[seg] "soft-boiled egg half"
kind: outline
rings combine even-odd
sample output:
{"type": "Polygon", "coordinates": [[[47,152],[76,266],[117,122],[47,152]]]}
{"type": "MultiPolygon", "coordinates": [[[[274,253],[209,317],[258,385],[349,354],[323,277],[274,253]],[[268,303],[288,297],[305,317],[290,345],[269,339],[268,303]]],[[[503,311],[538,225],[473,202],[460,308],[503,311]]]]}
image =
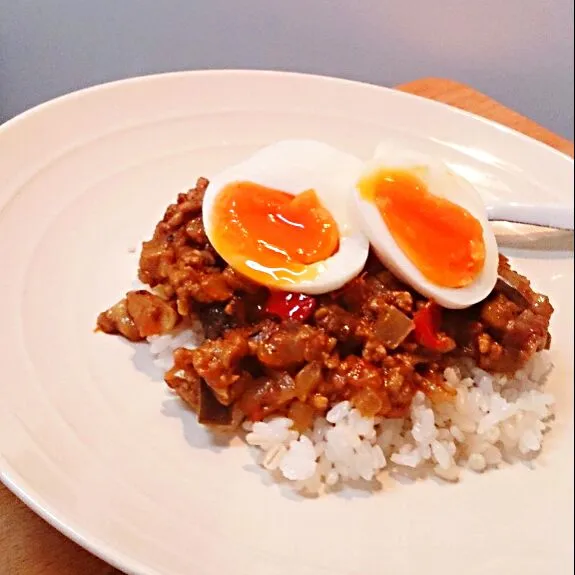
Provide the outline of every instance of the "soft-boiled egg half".
{"type": "Polygon", "coordinates": [[[364,166],[359,159],[323,143],[310,140],[284,140],[263,148],[244,161],[225,170],[210,181],[203,202],[203,222],[209,240],[221,257],[232,267],[245,276],[270,288],[310,294],[325,293],[339,288],[361,272],[368,256],[369,242],[350,215],[349,204],[350,194],[364,166]]]}
{"type": "Polygon", "coordinates": [[[418,153],[400,149],[385,143],[378,147],[372,160],[366,163],[353,191],[357,214],[362,226],[379,258],[394,274],[422,294],[433,299],[443,307],[457,309],[468,307],[486,298],[493,289],[497,279],[498,255],[496,240],[488,220],[484,204],[479,194],[469,182],[456,174],[439,160],[418,153]]]}

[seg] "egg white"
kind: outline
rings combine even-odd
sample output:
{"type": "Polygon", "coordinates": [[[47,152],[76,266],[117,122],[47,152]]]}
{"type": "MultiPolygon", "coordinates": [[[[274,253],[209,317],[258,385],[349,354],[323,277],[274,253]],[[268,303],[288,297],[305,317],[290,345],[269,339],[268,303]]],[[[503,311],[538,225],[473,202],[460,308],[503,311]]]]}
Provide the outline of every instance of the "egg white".
{"type": "Polygon", "coordinates": [[[498,248],[481,196],[469,182],[449,169],[445,164],[437,159],[413,151],[398,149],[389,143],[382,143],[376,150],[373,159],[366,163],[360,179],[381,170],[402,170],[417,176],[426,184],[429,192],[438,197],[444,198],[462,207],[472,214],[481,224],[485,246],[485,260],[483,268],[475,280],[469,285],[459,288],[450,288],[439,286],[427,279],[411,261],[395,241],[375,204],[361,197],[358,187],[354,189],[353,196],[356,213],[362,229],[369,239],[375,252],[385,266],[399,278],[423,295],[433,299],[441,306],[452,309],[460,309],[468,307],[486,298],[494,288],[498,273],[498,248]]]}
{"type": "MultiPolygon", "coordinates": [[[[244,161],[228,168],[211,179],[205,194],[203,205],[203,221],[207,236],[213,244],[215,227],[212,215],[220,192],[230,183],[244,181],[268,187],[295,196],[309,189],[314,189],[323,207],[328,210],[338,226],[339,244],[337,252],[324,260],[305,267],[315,272],[312,279],[277,281],[272,278],[266,283],[269,287],[307,294],[322,294],[339,288],[362,272],[369,250],[369,241],[353,219],[349,205],[352,190],[364,164],[357,158],[319,141],[307,140],[283,140],[261,149],[244,161]]],[[[222,251],[218,254],[231,265],[233,254],[222,251]]]]}

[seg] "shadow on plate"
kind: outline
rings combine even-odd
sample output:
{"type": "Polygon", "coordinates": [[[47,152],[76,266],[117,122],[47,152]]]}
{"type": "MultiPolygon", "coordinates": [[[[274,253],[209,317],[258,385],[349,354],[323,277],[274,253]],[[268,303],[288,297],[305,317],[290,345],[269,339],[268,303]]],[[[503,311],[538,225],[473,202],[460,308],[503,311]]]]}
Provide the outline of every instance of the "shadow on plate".
{"type": "Polygon", "coordinates": [[[185,440],[192,447],[198,449],[209,449],[213,451],[219,452],[234,446],[243,445],[243,441],[236,435],[231,433],[219,433],[211,431],[198,424],[196,414],[187,407],[179,397],[173,395],[162,402],[162,415],[180,420],[185,440]]]}
{"type": "Polygon", "coordinates": [[[146,342],[138,343],[134,343],[127,340],[122,337],[117,338],[125,345],[129,346],[133,353],[131,358],[134,366],[137,371],[146,375],[153,382],[163,383],[163,378],[164,372],[154,364],[152,355],[149,350],[149,346],[146,342]]]}
{"type": "Polygon", "coordinates": [[[136,370],[144,374],[153,382],[163,386],[169,396],[162,403],[161,413],[165,416],[173,418],[178,418],[181,422],[184,436],[187,442],[191,447],[201,449],[210,449],[216,451],[220,451],[226,448],[243,443],[238,437],[233,434],[218,433],[210,432],[197,423],[196,414],[189,409],[181,399],[170,391],[164,381],[164,370],[155,365],[147,343],[133,343],[121,338],[120,339],[124,345],[128,345],[133,352],[132,361],[136,370]]]}
{"type": "Polygon", "coordinates": [[[244,470],[257,476],[261,483],[267,488],[276,486],[279,490],[281,495],[287,499],[298,502],[317,499],[324,496],[336,496],[345,499],[349,499],[368,498],[374,494],[388,489],[387,485],[383,486],[377,481],[367,481],[363,480],[353,481],[348,481],[343,485],[338,485],[329,489],[329,493],[311,493],[307,491],[298,491],[292,483],[283,477],[279,470],[269,471],[254,462],[243,466],[244,470]]]}

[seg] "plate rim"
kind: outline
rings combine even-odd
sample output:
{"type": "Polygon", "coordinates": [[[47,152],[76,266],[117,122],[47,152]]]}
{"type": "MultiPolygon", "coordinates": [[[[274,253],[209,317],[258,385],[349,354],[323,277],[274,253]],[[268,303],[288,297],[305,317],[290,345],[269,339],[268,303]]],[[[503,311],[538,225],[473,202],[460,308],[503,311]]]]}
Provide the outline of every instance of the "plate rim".
{"type": "MultiPolygon", "coordinates": [[[[471,118],[501,133],[507,134],[541,150],[545,154],[551,154],[572,167],[575,159],[545,143],[503,124],[468,111],[426,97],[371,83],[331,76],[297,72],[262,69],[200,69],[195,70],[145,74],[93,85],[58,96],[22,112],[0,125],[0,142],[14,130],[18,129],[21,122],[77,98],[81,98],[97,92],[120,89],[124,86],[159,81],[163,79],[191,76],[208,78],[222,75],[229,76],[236,76],[241,79],[251,76],[286,77],[298,78],[302,80],[320,81],[363,89],[367,88],[381,92],[385,92],[402,99],[416,100],[429,108],[448,109],[453,116],[471,118]]],[[[63,515],[14,470],[9,465],[2,453],[0,453],[0,482],[15,496],[35,513],[69,539],[108,564],[122,571],[144,575],[162,575],[159,571],[146,565],[96,536],[83,534],[83,529],[75,520],[63,515]]],[[[10,194],[0,204],[0,214],[13,198],[15,194],[10,194]]]]}
{"type": "Polygon", "coordinates": [[[144,74],[96,84],[68,92],[40,103],[11,118],[0,125],[0,138],[4,137],[5,132],[10,131],[22,121],[47,110],[54,106],[64,104],[68,101],[101,91],[118,89],[124,86],[186,76],[214,76],[225,75],[271,77],[277,76],[299,78],[303,80],[323,81],[343,85],[380,90],[398,95],[402,98],[420,101],[433,108],[449,109],[457,115],[475,119],[486,125],[490,126],[500,132],[510,134],[545,150],[574,164],[575,159],[550,145],[508,126],[469,111],[435,100],[420,95],[402,91],[392,87],[334,76],[292,71],[282,71],[267,69],[217,68],[219,69],[200,69],[144,74]]]}

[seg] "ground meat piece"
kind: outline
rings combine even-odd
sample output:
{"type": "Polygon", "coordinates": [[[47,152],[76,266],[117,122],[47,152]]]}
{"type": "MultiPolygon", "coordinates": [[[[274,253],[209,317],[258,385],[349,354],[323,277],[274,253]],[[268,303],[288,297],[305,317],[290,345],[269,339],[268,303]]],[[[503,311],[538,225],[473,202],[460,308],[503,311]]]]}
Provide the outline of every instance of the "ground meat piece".
{"type": "Polygon", "coordinates": [[[500,293],[489,299],[482,307],[480,316],[482,321],[487,328],[500,332],[504,330],[510,321],[511,321],[520,313],[520,308],[503,294],[500,293]]]}
{"type": "Polygon", "coordinates": [[[530,281],[525,277],[511,269],[508,259],[504,255],[499,254],[498,272],[499,276],[503,278],[508,285],[513,287],[523,298],[528,305],[532,305],[534,303],[537,294],[533,291],[530,285],[530,281]]]}
{"type": "Polygon", "coordinates": [[[511,282],[504,278],[499,276],[493,291],[497,294],[501,294],[514,303],[521,309],[529,308],[530,302],[524,297],[523,293],[516,288],[514,286],[511,282]]]}
{"type": "Polygon", "coordinates": [[[307,325],[294,322],[283,322],[265,335],[252,342],[254,352],[260,362],[267,367],[277,369],[289,369],[297,366],[307,361],[323,361],[333,349],[337,343],[336,339],[328,336],[324,330],[307,325]]]}
{"type": "Polygon", "coordinates": [[[97,319],[97,328],[103,332],[109,334],[119,334],[131,341],[137,342],[145,338],[140,333],[128,311],[126,299],[125,298],[106,311],[101,313],[97,319]]]}
{"type": "Polygon", "coordinates": [[[249,419],[254,421],[259,420],[289,404],[296,396],[296,387],[294,379],[287,372],[271,372],[267,375],[259,378],[253,381],[247,387],[241,397],[239,404],[242,411],[249,419]]]}
{"type": "Polygon", "coordinates": [[[204,379],[209,386],[215,390],[228,388],[242,378],[243,374],[240,365],[240,361],[249,354],[249,348],[245,333],[240,330],[229,330],[223,338],[212,340],[207,340],[199,347],[192,351],[193,366],[200,377],[204,379]]]}
{"type": "Polygon", "coordinates": [[[157,231],[164,232],[170,231],[179,227],[182,223],[184,216],[188,220],[201,213],[204,195],[208,184],[208,180],[204,178],[199,178],[196,182],[196,186],[185,193],[180,193],[177,198],[177,203],[169,206],[166,211],[163,219],[157,227],[157,231]]]}
{"type": "Polygon", "coordinates": [[[548,328],[553,309],[547,297],[533,291],[528,280],[510,269],[507,259],[501,255],[499,265],[499,273],[504,275],[521,294],[521,298],[513,302],[504,291],[496,291],[490,298],[478,305],[481,328],[475,336],[476,343],[473,354],[481,368],[491,372],[513,373],[519,369],[538,351],[545,349],[549,340],[548,328]],[[521,307],[529,301],[528,308],[521,307]]]}
{"type": "Polygon", "coordinates": [[[488,354],[490,351],[494,342],[492,337],[486,332],[481,332],[477,337],[477,348],[480,354],[488,354]]]}
{"type": "Polygon", "coordinates": [[[362,357],[367,361],[373,364],[378,365],[382,363],[387,356],[387,350],[385,346],[382,342],[375,338],[369,338],[365,343],[362,350],[362,357]]]}
{"type": "Polygon", "coordinates": [[[339,366],[330,374],[331,378],[331,384],[337,388],[342,388],[348,385],[360,388],[368,387],[375,388],[379,388],[383,386],[383,379],[381,370],[359,357],[355,356],[349,356],[340,362],[339,366]]]}
{"type": "Polygon", "coordinates": [[[152,240],[144,243],[140,260],[139,278],[150,286],[169,285],[172,296],[176,298],[178,314],[185,317],[196,311],[196,303],[209,304],[227,302],[237,294],[244,293],[254,294],[262,290],[260,286],[243,277],[224,263],[206,239],[201,217],[194,206],[202,191],[195,190],[178,198],[178,202],[169,207],[164,218],[157,227],[152,240]]]}
{"type": "Polygon", "coordinates": [[[174,263],[179,255],[179,249],[183,247],[194,247],[199,249],[212,248],[203,241],[198,243],[191,242],[186,233],[186,226],[190,221],[194,221],[197,227],[201,225],[201,216],[198,216],[203,198],[204,190],[199,179],[196,188],[185,194],[179,194],[177,203],[168,207],[162,220],[156,227],[153,237],[150,241],[144,243],[140,259],[140,276],[147,276],[150,281],[140,278],[146,283],[157,282],[166,276],[165,271],[159,268],[155,260],[159,255],[172,255],[171,260],[167,263],[174,263]]]}
{"type": "Polygon", "coordinates": [[[150,336],[163,334],[172,331],[178,322],[179,317],[173,306],[167,303],[159,297],[144,290],[127,292],[126,303],[127,310],[142,338],[150,336]]]}
{"type": "Polygon", "coordinates": [[[343,399],[348,399],[366,416],[382,415],[386,416],[394,406],[387,388],[386,380],[389,375],[387,371],[377,367],[357,356],[349,356],[344,359],[329,373],[326,383],[319,386],[318,390],[321,397],[327,397],[331,405],[343,399]]]}
{"type": "Polygon", "coordinates": [[[187,236],[194,244],[198,245],[202,245],[207,244],[208,240],[203,224],[201,216],[199,216],[192,219],[187,223],[185,228],[187,236]]]}
{"type": "Polygon", "coordinates": [[[365,305],[365,303],[369,296],[369,292],[366,281],[366,274],[363,273],[346,284],[339,290],[332,294],[332,299],[336,301],[347,310],[353,313],[360,313],[365,305]]]}
{"type": "Polygon", "coordinates": [[[185,348],[181,348],[174,351],[174,366],[165,375],[164,379],[168,386],[172,389],[195,411],[199,410],[200,398],[200,391],[201,379],[193,367],[193,352],[185,348]]]}
{"type": "Polygon", "coordinates": [[[140,258],[139,277],[141,281],[153,287],[166,284],[170,285],[177,300],[177,309],[180,315],[187,316],[193,312],[193,302],[207,303],[228,301],[234,294],[234,288],[230,286],[224,274],[226,267],[207,240],[202,222],[201,209],[204,193],[207,186],[207,180],[199,179],[195,188],[184,194],[180,194],[176,203],[169,206],[162,220],[156,227],[153,238],[149,242],[144,242],[140,258]]]}
{"type": "Polygon", "coordinates": [[[159,284],[153,288],[153,293],[162,299],[168,302],[172,300],[174,295],[174,291],[172,287],[168,284],[159,284]]]}
{"type": "Polygon", "coordinates": [[[414,296],[412,292],[389,272],[379,265],[374,276],[366,272],[349,282],[340,290],[333,293],[333,298],[345,308],[355,314],[372,313],[377,313],[386,306],[392,305],[406,314],[410,315],[414,307],[414,296]]]}
{"type": "Polygon", "coordinates": [[[195,303],[206,304],[225,302],[232,298],[233,292],[226,283],[221,274],[217,268],[206,268],[203,270],[199,270],[189,267],[173,267],[169,273],[169,282],[174,287],[177,298],[177,305],[180,315],[186,316],[195,311],[195,303]]]}
{"type": "Polygon", "coordinates": [[[395,276],[394,277],[393,273],[383,267],[380,262],[378,270],[373,269],[372,273],[383,287],[385,290],[393,292],[408,292],[409,288],[395,276]]]}
{"type": "Polygon", "coordinates": [[[391,305],[408,314],[412,312],[414,300],[412,295],[405,286],[397,281],[393,281],[390,274],[387,270],[372,277],[365,278],[366,291],[365,306],[372,311],[380,311],[386,305],[391,305]]]}
{"type": "Polygon", "coordinates": [[[413,296],[407,291],[388,291],[379,294],[368,299],[366,306],[370,311],[379,312],[386,307],[392,306],[405,313],[409,314],[412,312],[414,303],[413,296]]]}
{"type": "Polygon", "coordinates": [[[198,284],[191,284],[191,282],[186,282],[186,288],[196,301],[204,303],[221,302],[229,301],[234,294],[233,290],[226,281],[225,277],[219,272],[205,275],[200,279],[198,284]]]}
{"type": "Polygon", "coordinates": [[[140,281],[152,287],[164,283],[168,277],[170,268],[174,263],[176,259],[176,253],[174,247],[164,238],[150,240],[143,243],[142,249],[139,262],[139,270],[138,274],[140,281]]]}
{"type": "Polygon", "coordinates": [[[434,360],[430,357],[424,359],[420,356],[408,353],[399,353],[397,354],[388,356],[383,363],[383,373],[384,387],[389,397],[392,407],[386,417],[404,417],[408,415],[412,399],[416,392],[421,389],[418,386],[418,375],[415,369],[415,366],[425,368],[434,360]]]}
{"type": "Polygon", "coordinates": [[[498,372],[512,374],[522,367],[536,352],[546,348],[548,340],[548,333],[549,317],[548,313],[537,314],[533,309],[526,309],[516,317],[508,321],[498,341],[488,334],[478,336],[477,346],[479,354],[477,360],[481,368],[491,372],[498,372]]]}
{"type": "Polygon", "coordinates": [[[548,323],[554,311],[554,309],[550,302],[548,297],[541,294],[534,294],[533,301],[531,308],[533,312],[540,316],[544,317],[547,322],[548,323]]]}
{"type": "Polygon", "coordinates": [[[340,341],[348,341],[351,339],[356,339],[356,334],[360,320],[355,316],[341,307],[335,304],[329,305],[322,305],[315,313],[314,317],[316,325],[324,329],[329,334],[335,337],[340,341]]]}
{"type": "Polygon", "coordinates": [[[214,396],[222,405],[229,406],[231,405],[239,399],[253,380],[249,373],[245,371],[241,371],[237,380],[227,388],[210,388],[214,396]]]}
{"type": "Polygon", "coordinates": [[[476,359],[480,368],[490,372],[496,372],[511,373],[515,371],[514,367],[517,363],[519,359],[519,354],[517,350],[513,350],[505,351],[502,345],[496,341],[487,333],[482,333],[477,336],[477,346],[476,359]]]}
{"type": "Polygon", "coordinates": [[[223,270],[222,274],[226,282],[231,289],[249,294],[255,294],[260,291],[262,287],[234,270],[234,269],[228,266],[223,270]]]}
{"type": "Polygon", "coordinates": [[[181,247],[178,256],[180,264],[185,267],[202,268],[215,266],[216,261],[215,253],[211,250],[205,250],[189,247],[181,247]]]}
{"type": "Polygon", "coordinates": [[[190,212],[195,213],[201,212],[203,201],[204,195],[206,190],[209,183],[208,179],[201,177],[196,181],[195,187],[189,190],[186,195],[185,201],[188,203],[190,212]]]}
{"type": "Polygon", "coordinates": [[[535,352],[544,348],[547,338],[548,318],[544,315],[537,314],[531,309],[523,311],[516,319],[510,321],[507,325],[506,331],[502,342],[504,346],[509,348],[535,352]]]}

